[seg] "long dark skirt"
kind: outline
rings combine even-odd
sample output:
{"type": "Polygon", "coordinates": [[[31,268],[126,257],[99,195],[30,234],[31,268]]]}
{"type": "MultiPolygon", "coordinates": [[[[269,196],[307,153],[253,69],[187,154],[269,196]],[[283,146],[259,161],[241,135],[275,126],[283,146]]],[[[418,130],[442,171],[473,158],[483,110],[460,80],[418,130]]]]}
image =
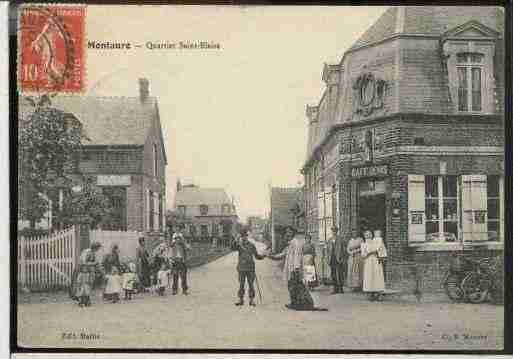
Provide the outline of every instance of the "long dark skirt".
{"type": "Polygon", "coordinates": [[[302,280],[301,275],[298,271],[294,271],[291,276],[291,278],[288,282],[288,289],[290,297],[290,304],[285,307],[295,310],[310,311],[316,311],[320,310],[325,311],[328,309],[319,308],[315,308],[313,300],[310,293],[305,285],[302,280]]]}

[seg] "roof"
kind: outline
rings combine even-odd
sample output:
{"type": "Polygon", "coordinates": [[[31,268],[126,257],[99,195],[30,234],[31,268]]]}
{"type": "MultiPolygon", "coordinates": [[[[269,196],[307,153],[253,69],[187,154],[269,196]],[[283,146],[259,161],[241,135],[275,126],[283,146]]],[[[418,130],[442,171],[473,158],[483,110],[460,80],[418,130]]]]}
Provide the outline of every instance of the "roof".
{"type": "Polygon", "coordinates": [[[185,187],[176,193],[175,202],[177,206],[182,205],[193,206],[197,205],[198,206],[203,204],[208,205],[214,205],[231,204],[231,201],[225,190],[222,188],[212,188],[190,187],[185,187]]]}
{"type": "MultiPolygon", "coordinates": [[[[82,124],[88,139],[83,145],[144,145],[149,131],[154,123],[160,127],[157,100],[153,97],[149,97],[143,102],[137,97],[104,97],[82,96],[57,96],[52,99],[52,107],[71,114],[77,118],[82,124]]],[[[32,110],[26,101],[20,101],[20,117],[24,117],[32,110]]],[[[163,145],[164,146],[161,130],[157,129],[163,145]]]]}
{"type": "Polygon", "coordinates": [[[418,35],[428,35],[439,36],[445,32],[453,28],[469,21],[476,20],[486,26],[496,30],[501,33],[504,31],[504,12],[501,7],[483,6],[404,6],[402,7],[391,7],[351,46],[350,50],[366,45],[378,42],[397,34],[418,35]]]}
{"type": "Polygon", "coordinates": [[[302,188],[297,187],[289,188],[283,188],[273,187],[271,190],[271,214],[274,225],[292,225],[294,213],[291,211],[299,205],[301,209],[303,205],[303,195],[302,188]]]}

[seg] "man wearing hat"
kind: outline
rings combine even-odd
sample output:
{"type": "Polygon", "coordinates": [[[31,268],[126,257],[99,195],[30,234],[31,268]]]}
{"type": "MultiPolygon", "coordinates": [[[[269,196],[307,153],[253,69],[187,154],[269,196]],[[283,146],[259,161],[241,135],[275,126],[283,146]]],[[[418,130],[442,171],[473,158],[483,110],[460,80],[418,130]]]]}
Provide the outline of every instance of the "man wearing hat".
{"type": "Polygon", "coordinates": [[[256,275],[255,272],[255,265],[254,258],[261,260],[265,258],[265,255],[259,255],[254,244],[248,240],[248,228],[242,228],[240,232],[240,238],[232,242],[231,249],[238,251],[238,260],[237,269],[239,277],[239,284],[240,284],[238,292],[239,301],[234,304],[237,306],[241,306],[244,304],[245,286],[246,279],[247,280],[249,289],[249,306],[255,306],[254,300],[255,294],[254,283],[256,275]]]}
{"type": "Polygon", "coordinates": [[[177,294],[178,288],[178,282],[180,278],[183,294],[188,295],[187,274],[187,267],[186,263],[187,257],[187,250],[191,249],[190,245],[186,240],[181,231],[182,227],[181,225],[178,230],[174,234],[170,243],[170,257],[173,264],[173,275],[172,293],[173,295],[177,294]]]}
{"type": "Polygon", "coordinates": [[[339,235],[337,226],[333,226],[331,230],[332,230],[332,237],[330,245],[330,263],[331,275],[333,283],[333,290],[332,294],[344,293],[343,287],[344,283],[347,265],[347,243],[342,236],[339,235]]]}

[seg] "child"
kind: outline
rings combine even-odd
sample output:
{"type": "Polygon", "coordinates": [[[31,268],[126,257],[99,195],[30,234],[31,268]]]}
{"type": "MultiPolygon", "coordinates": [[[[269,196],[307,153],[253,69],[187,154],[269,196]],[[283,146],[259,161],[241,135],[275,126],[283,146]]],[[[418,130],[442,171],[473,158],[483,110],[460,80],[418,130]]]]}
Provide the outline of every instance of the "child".
{"type": "Polygon", "coordinates": [[[166,264],[162,262],[161,268],[158,272],[157,277],[158,282],[157,285],[157,291],[160,296],[163,296],[165,291],[166,286],[169,284],[169,280],[170,270],[168,270],[166,264]]]}
{"type": "Polygon", "coordinates": [[[79,306],[90,306],[91,282],[91,277],[89,269],[89,266],[85,265],[80,266],[80,271],[77,278],[77,291],[76,296],[79,301],[79,306]]]}
{"type": "Polygon", "coordinates": [[[106,281],[107,281],[105,289],[105,298],[112,301],[112,303],[116,303],[120,300],[120,296],[122,285],[122,280],[117,267],[113,266],[110,274],[106,275],[106,281]]]}
{"type": "Polygon", "coordinates": [[[317,278],[316,275],[316,270],[314,264],[314,259],[312,254],[307,254],[303,256],[304,267],[303,268],[303,276],[305,284],[309,289],[311,289],[315,286],[317,278]]]}
{"type": "Polygon", "coordinates": [[[130,263],[128,267],[128,269],[123,275],[123,289],[125,293],[125,295],[124,299],[126,300],[130,300],[132,299],[132,295],[135,291],[137,280],[136,270],[136,266],[134,263],[130,263]]]}

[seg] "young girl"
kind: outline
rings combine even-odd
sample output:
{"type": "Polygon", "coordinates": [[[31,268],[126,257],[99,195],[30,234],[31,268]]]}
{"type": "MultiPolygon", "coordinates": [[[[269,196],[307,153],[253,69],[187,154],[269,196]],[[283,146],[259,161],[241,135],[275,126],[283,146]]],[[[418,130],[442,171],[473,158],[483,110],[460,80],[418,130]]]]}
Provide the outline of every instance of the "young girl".
{"type": "Polygon", "coordinates": [[[91,274],[87,265],[83,265],[80,267],[80,271],[77,278],[77,291],[76,295],[79,301],[79,306],[90,306],[91,282],[91,274]]]}
{"type": "Polygon", "coordinates": [[[106,281],[107,281],[105,289],[105,299],[110,300],[114,303],[117,303],[120,299],[120,295],[122,287],[122,280],[117,267],[113,266],[111,270],[111,273],[106,275],[106,281]]]}
{"type": "Polygon", "coordinates": [[[132,294],[135,292],[137,280],[136,270],[136,266],[134,263],[130,263],[128,267],[128,269],[123,275],[123,288],[125,295],[124,299],[127,300],[131,300],[132,298],[132,294]]]}
{"type": "Polygon", "coordinates": [[[166,286],[169,284],[169,280],[170,270],[168,270],[166,264],[162,262],[161,268],[158,272],[157,277],[157,282],[158,280],[157,287],[157,291],[160,296],[163,296],[165,291],[166,286]]]}

